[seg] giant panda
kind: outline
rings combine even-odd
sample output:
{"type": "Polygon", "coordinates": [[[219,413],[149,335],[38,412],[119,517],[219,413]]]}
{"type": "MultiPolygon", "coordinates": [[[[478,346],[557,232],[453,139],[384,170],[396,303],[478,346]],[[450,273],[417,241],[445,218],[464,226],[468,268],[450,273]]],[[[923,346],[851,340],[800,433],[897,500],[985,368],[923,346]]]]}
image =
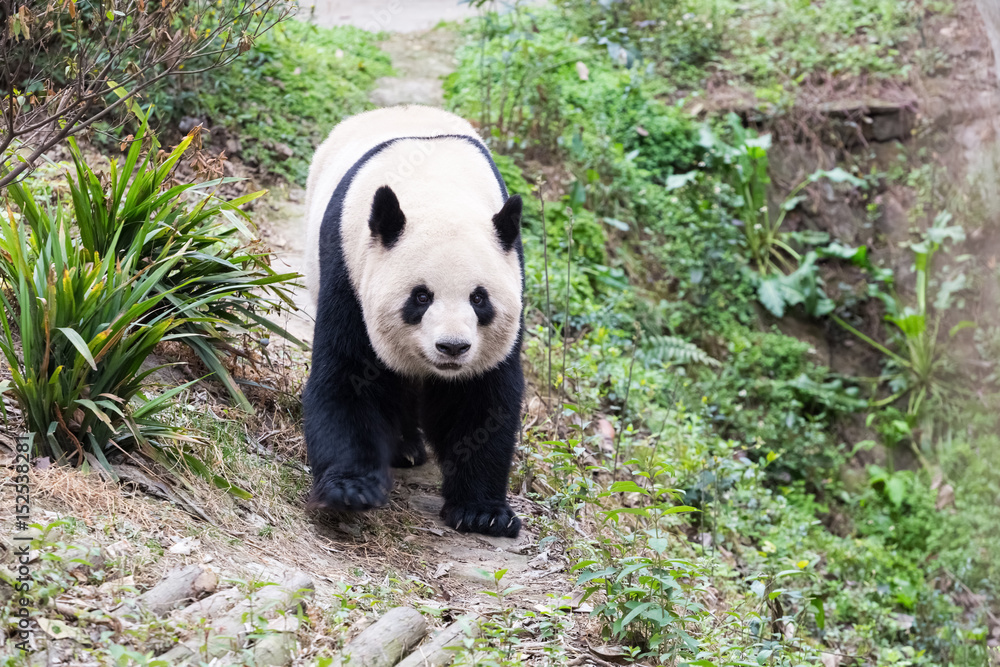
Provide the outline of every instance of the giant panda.
{"type": "Polygon", "coordinates": [[[310,507],[343,511],[364,510],[385,505],[392,482],[390,469],[425,463],[424,438],[432,447],[443,472],[443,520],[458,531],[517,537],[522,523],[507,503],[508,478],[519,426],[524,381],[520,361],[522,334],[523,255],[520,232],[522,200],[510,195],[490,153],[469,122],[442,110],[415,105],[367,111],[339,123],[317,150],[310,167],[306,199],[306,282],[316,307],[311,369],[304,394],[304,431],[313,479],[310,507]]]}

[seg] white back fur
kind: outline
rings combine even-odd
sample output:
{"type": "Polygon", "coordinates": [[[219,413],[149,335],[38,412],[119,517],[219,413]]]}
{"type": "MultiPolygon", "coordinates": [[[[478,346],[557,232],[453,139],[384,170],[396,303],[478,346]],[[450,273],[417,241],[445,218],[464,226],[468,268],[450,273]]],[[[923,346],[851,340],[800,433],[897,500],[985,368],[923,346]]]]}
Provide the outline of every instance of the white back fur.
{"type": "MultiPolygon", "coordinates": [[[[521,276],[516,250],[503,251],[491,218],[503,207],[502,192],[489,164],[478,148],[462,138],[398,141],[368,161],[355,175],[344,201],[341,223],[343,251],[352,285],[361,304],[368,335],[379,358],[392,369],[410,377],[433,375],[448,378],[472,377],[498,365],[509,353],[517,338],[521,309],[521,276]],[[388,250],[371,235],[368,224],[375,190],[388,184],[396,195],[406,220],[401,238],[388,250]],[[433,302],[418,325],[406,325],[401,312],[414,286],[425,285],[433,294],[433,302]],[[496,314],[491,324],[481,327],[468,298],[479,285],[487,290],[496,314]],[[460,358],[458,369],[443,370],[438,366],[456,361],[439,354],[434,344],[444,339],[468,341],[472,348],[460,358]]],[[[370,149],[392,138],[464,135],[481,142],[469,122],[442,110],[413,105],[375,110],[349,118],[337,126],[317,150],[310,168],[306,197],[307,225],[306,283],[315,302],[320,298],[319,238],[322,221],[334,191],[346,172],[370,149]]]]}

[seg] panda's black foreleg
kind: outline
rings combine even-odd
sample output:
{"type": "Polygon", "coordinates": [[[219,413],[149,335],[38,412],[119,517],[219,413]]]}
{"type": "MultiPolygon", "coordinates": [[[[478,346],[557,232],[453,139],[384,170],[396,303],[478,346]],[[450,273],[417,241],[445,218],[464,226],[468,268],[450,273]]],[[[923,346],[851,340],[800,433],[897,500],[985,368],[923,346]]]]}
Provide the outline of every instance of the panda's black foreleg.
{"type": "Polygon", "coordinates": [[[304,428],[309,463],[313,474],[313,488],[309,501],[310,507],[343,511],[365,510],[386,504],[392,481],[389,466],[395,442],[399,437],[398,420],[401,383],[398,377],[379,363],[368,341],[359,309],[352,293],[323,289],[319,302],[313,345],[313,362],[304,396],[304,428]]]}
{"type": "Polygon", "coordinates": [[[397,441],[393,454],[392,467],[399,468],[407,468],[423,465],[427,460],[427,455],[419,429],[418,408],[420,386],[407,381],[402,388],[401,407],[399,415],[399,423],[400,437],[397,441]]]}
{"type": "Polygon", "coordinates": [[[500,365],[481,377],[462,382],[426,381],[421,404],[421,423],[442,468],[444,505],[440,513],[446,524],[462,532],[473,532],[495,536],[517,537],[522,523],[507,503],[508,479],[519,428],[523,379],[518,349],[500,365]]]}

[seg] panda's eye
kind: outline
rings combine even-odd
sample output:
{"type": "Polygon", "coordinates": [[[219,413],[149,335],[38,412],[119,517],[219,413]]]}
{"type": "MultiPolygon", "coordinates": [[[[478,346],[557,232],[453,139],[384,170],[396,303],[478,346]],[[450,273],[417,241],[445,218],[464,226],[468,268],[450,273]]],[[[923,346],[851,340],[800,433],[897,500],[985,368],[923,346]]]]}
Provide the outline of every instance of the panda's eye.
{"type": "Polygon", "coordinates": [[[477,292],[472,294],[471,299],[471,303],[474,305],[481,305],[484,300],[481,294],[477,292]]]}
{"type": "Polygon", "coordinates": [[[423,305],[430,303],[431,297],[426,291],[422,291],[417,293],[415,297],[418,304],[423,305]]]}

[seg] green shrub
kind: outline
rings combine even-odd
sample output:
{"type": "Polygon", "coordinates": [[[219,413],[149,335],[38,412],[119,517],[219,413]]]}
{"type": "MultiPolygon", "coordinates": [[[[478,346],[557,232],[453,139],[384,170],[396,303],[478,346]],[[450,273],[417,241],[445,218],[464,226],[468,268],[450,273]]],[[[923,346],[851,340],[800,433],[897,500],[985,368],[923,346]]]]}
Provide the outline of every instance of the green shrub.
{"type": "MultiPolygon", "coordinates": [[[[189,137],[158,162],[157,145],[144,124],[122,163],[112,159],[107,178],[98,177],[71,143],[77,178],[68,175],[72,204],[40,202],[25,184],[11,185],[7,193],[20,214],[5,223],[0,240],[0,279],[12,289],[3,296],[6,311],[19,314],[13,326],[5,320],[1,348],[14,376],[10,388],[26,415],[37,453],[61,459],[75,454],[77,464],[89,453],[106,466],[106,455],[119,448],[145,447],[151,436],[171,435],[169,430],[148,419],[181,389],[143,403],[143,382],[153,371],[141,367],[158,342],[174,340],[190,345],[248,410],[252,408],[219,358],[223,350],[232,350],[229,340],[261,326],[288,338],[265,314],[289,298],[281,283],[294,276],[276,274],[267,264],[269,254],[248,244],[241,234],[247,230],[239,206],[263,193],[254,193],[232,201],[219,200],[214,193],[223,180],[163,187],[193,139],[189,137]],[[143,139],[151,140],[150,148],[142,158],[143,139]]],[[[197,468],[196,458],[186,461],[197,468]]]]}
{"type": "Polygon", "coordinates": [[[908,41],[917,35],[917,12],[925,12],[931,4],[938,12],[944,3],[937,2],[921,5],[905,0],[886,0],[879,2],[857,2],[853,0],[830,0],[821,4],[788,0],[765,0],[749,3],[739,3],[735,0],[719,0],[716,5],[729,27],[724,34],[722,50],[732,55],[726,61],[726,68],[749,84],[764,87],[776,85],[792,87],[812,76],[869,75],[884,77],[906,74],[908,41]]]}
{"type": "Polygon", "coordinates": [[[608,58],[625,66],[648,67],[674,86],[697,84],[704,74],[703,68],[720,50],[724,27],[716,2],[699,2],[695,0],[645,0],[641,1],[603,0],[560,0],[557,4],[576,34],[584,35],[607,51],[608,58]]]}
{"type": "Polygon", "coordinates": [[[750,450],[762,448],[781,457],[767,468],[771,474],[791,475],[795,479],[818,480],[830,474],[844,462],[846,455],[840,448],[832,429],[838,417],[864,408],[867,403],[858,397],[858,391],[813,362],[810,357],[808,344],[778,333],[756,333],[738,334],[734,330],[730,335],[729,356],[721,370],[711,376],[705,375],[699,387],[715,410],[715,418],[723,435],[740,441],[750,450]]]}
{"type": "Polygon", "coordinates": [[[0,347],[13,376],[9,389],[26,416],[35,454],[83,464],[89,454],[107,468],[106,455],[119,447],[134,447],[145,442],[144,429],[156,427],[146,420],[165,405],[162,400],[129,406],[140,395],[143,381],[156,369],[142,371],[142,364],[159,342],[176,338],[171,333],[186,322],[161,308],[160,316],[150,315],[168,299],[169,292],[160,288],[162,279],[183,259],[184,247],[170,242],[157,258],[145,258],[138,243],[123,255],[91,253],[74,240],[72,221],[59,207],[50,212],[38,207],[29,188],[16,183],[7,190],[21,211],[20,220],[12,217],[0,227],[0,275],[13,294],[3,293],[5,311],[18,314],[13,329],[4,317],[0,347]]]}
{"type": "MultiPolygon", "coordinates": [[[[608,58],[624,67],[649,68],[663,79],[660,85],[669,90],[701,87],[716,70],[722,70],[726,84],[757,88],[758,97],[765,101],[779,101],[785,87],[790,90],[813,76],[906,75],[908,50],[914,46],[918,13],[929,8],[906,0],[867,3],[850,0],[833,0],[820,4],[787,0],[695,2],[691,0],[644,0],[638,3],[619,0],[559,0],[565,21],[575,32],[607,50],[608,58]]],[[[929,3],[931,11],[941,11],[945,2],[929,3]]]]}
{"type": "Polygon", "coordinates": [[[71,139],[70,148],[78,177],[69,179],[75,221],[83,248],[95,256],[120,256],[131,251],[141,253],[136,269],[143,270],[147,258],[157,258],[173,246],[184,252],[176,266],[162,277],[156,291],[168,294],[164,302],[152,315],[184,316],[185,320],[179,327],[180,340],[189,346],[246,412],[253,409],[222,360],[233,353],[239,339],[258,327],[300,344],[265,315],[293,305],[284,282],[296,277],[295,273],[279,275],[269,267],[270,252],[250,239],[249,216],[238,207],[265,194],[262,190],[226,202],[215,194],[220,186],[235,179],[218,179],[197,183],[185,183],[166,188],[179,160],[190,148],[193,137],[187,137],[158,163],[155,156],[158,145],[143,123],[122,164],[112,159],[106,184],[85,161],[71,139]],[[142,156],[143,140],[151,140],[151,148],[142,156]]]}

